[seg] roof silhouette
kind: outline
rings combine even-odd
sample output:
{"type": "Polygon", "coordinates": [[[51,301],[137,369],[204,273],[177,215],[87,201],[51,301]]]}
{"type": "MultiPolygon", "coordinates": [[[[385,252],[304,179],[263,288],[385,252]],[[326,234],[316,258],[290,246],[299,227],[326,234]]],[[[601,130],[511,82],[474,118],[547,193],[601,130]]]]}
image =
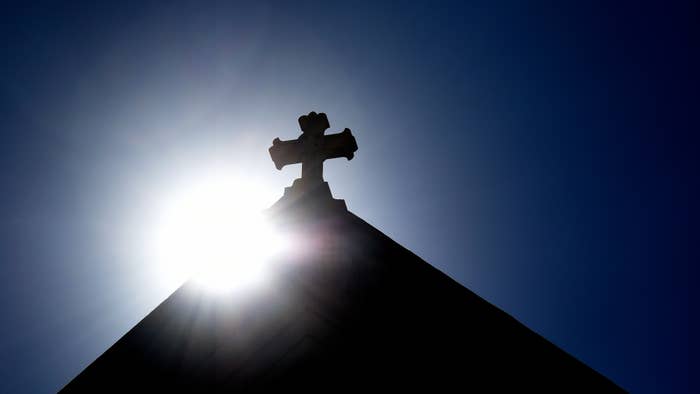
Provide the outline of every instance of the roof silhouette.
{"type": "Polygon", "coordinates": [[[223,391],[263,392],[276,389],[340,391],[351,389],[486,389],[493,391],[516,388],[568,392],[575,391],[602,392],[622,390],[610,381],[433,267],[353,214],[336,205],[325,205],[299,200],[290,206],[275,207],[286,214],[283,225],[312,239],[323,239],[320,247],[297,261],[286,261],[273,288],[241,298],[212,297],[188,283],[180,288],[65,387],[64,392],[119,390],[151,390],[184,392],[223,391]]]}

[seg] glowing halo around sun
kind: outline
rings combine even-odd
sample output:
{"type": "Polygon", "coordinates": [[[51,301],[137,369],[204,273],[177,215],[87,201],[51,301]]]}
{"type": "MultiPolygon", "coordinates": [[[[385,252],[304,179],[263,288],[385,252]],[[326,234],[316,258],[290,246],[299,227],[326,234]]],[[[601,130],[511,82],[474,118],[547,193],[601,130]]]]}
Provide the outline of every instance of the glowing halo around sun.
{"type": "Polygon", "coordinates": [[[269,277],[273,260],[288,248],[285,238],[266,221],[260,203],[266,199],[258,186],[242,178],[214,176],[209,176],[184,187],[176,188],[158,207],[151,236],[152,254],[158,266],[158,271],[164,286],[169,287],[178,286],[191,278],[204,289],[219,292],[227,292],[261,286],[269,277]]]}

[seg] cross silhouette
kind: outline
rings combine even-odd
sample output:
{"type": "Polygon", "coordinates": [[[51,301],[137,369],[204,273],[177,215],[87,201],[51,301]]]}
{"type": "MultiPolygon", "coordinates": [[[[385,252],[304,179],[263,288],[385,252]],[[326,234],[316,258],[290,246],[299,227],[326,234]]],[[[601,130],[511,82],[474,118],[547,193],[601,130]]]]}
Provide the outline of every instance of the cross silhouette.
{"type": "Polygon", "coordinates": [[[356,141],[348,127],[338,134],[324,135],[326,129],[330,127],[325,113],[311,112],[307,115],[300,116],[298,121],[303,134],[295,140],[282,141],[278,138],[273,139],[273,145],[269,149],[270,155],[277,169],[281,170],[285,165],[298,163],[302,163],[302,174],[301,179],[306,183],[323,183],[323,161],[334,158],[345,157],[350,161],[354,156],[354,152],[358,149],[356,141]]]}

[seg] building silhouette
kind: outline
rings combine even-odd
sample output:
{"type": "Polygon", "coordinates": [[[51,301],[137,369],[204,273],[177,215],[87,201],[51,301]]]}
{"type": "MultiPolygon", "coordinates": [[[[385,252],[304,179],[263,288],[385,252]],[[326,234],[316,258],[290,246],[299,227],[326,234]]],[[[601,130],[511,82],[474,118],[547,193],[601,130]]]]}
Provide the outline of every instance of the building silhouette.
{"type": "Polygon", "coordinates": [[[307,391],[330,392],[390,390],[397,392],[412,390],[498,392],[619,392],[623,389],[447,276],[346,209],[343,201],[332,198],[328,184],[318,177],[318,169],[313,169],[314,180],[299,179],[267,213],[277,226],[304,239],[315,240],[309,253],[282,257],[274,287],[242,297],[213,297],[187,282],[63,388],[63,392],[145,391],[172,392],[242,392],[307,391]]]}

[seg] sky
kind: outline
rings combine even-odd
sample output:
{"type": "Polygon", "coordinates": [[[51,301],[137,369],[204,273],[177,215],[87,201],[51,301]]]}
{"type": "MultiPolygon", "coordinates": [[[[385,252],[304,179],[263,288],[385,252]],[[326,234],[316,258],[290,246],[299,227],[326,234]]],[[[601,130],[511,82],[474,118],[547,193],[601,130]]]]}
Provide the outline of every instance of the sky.
{"type": "Polygon", "coordinates": [[[155,213],[175,195],[215,173],[241,180],[240,197],[261,209],[272,204],[301,172],[298,165],[276,171],[267,151],[273,138],[292,139],[300,135],[296,117],[311,111],[326,112],[333,132],[350,127],[360,147],[352,161],[336,159],[325,163],[325,176],[335,197],[345,199],[349,210],[560,347],[632,392],[690,392],[700,389],[691,367],[697,360],[697,320],[698,77],[698,4],[693,2],[392,2],[138,2],[20,2],[4,4],[0,19],[0,311],[0,392],[49,392],[58,390],[162,301],[177,287],[162,279],[166,267],[153,261],[148,246],[155,213]]]}

